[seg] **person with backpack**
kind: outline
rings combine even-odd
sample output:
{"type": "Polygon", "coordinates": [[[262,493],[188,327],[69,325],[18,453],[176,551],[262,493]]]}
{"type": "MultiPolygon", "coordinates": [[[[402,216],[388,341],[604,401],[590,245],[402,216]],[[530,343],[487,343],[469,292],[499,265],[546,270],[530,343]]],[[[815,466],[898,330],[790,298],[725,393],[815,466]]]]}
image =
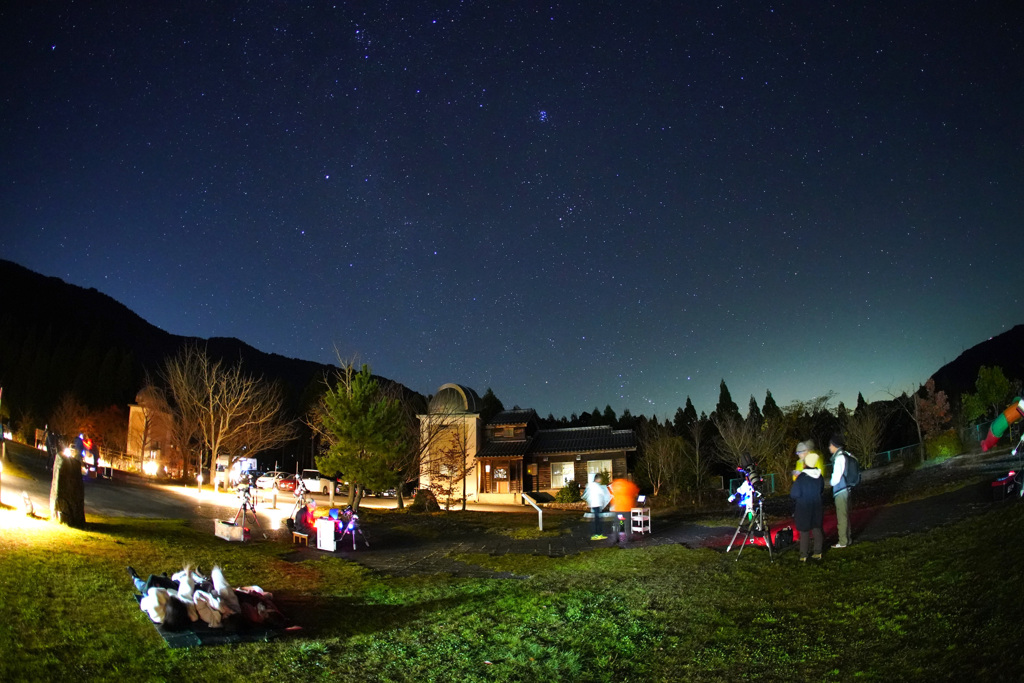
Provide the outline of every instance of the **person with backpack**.
{"type": "Polygon", "coordinates": [[[838,549],[848,547],[851,542],[849,516],[851,489],[859,483],[859,464],[856,460],[845,448],[845,441],[841,433],[836,433],[830,438],[829,449],[832,454],[832,472],[830,482],[832,489],[836,510],[838,542],[832,547],[838,549]]]}

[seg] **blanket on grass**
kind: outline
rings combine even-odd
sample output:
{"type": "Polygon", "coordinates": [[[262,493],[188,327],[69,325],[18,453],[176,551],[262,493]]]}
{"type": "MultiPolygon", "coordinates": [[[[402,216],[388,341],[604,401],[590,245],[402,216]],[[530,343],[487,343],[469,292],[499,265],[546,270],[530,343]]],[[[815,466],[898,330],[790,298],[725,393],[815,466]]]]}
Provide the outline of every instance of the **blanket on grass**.
{"type": "MultiPolygon", "coordinates": [[[[250,623],[241,619],[239,614],[226,619],[221,628],[211,628],[201,620],[192,623],[189,629],[178,631],[168,630],[146,617],[171,649],[212,645],[220,645],[243,642],[266,642],[277,638],[284,634],[300,631],[301,626],[276,627],[250,623]]],[[[134,594],[136,601],[141,601],[142,595],[134,594]]]]}

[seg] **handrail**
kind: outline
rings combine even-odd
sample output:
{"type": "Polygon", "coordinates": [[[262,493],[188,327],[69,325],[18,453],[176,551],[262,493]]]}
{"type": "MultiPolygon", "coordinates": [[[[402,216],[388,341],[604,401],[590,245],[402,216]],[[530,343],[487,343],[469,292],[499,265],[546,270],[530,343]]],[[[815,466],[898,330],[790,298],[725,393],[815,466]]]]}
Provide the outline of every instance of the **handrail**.
{"type": "Polygon", "coordinates": [[[522,499],[527,502],[537,510],[538,514],[538,527],[540,531],[543,531],[543,511],[537,504],[535,500],[525,493],[522,494],[522,499]]]}

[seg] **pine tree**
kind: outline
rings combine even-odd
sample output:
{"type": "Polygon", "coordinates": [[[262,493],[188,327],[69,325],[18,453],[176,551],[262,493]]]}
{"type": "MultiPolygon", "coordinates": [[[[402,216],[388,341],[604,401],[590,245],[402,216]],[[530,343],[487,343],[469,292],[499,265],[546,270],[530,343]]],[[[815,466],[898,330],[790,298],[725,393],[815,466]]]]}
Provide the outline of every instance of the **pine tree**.
{"type": "Polygon", "coordinates": [[[782,420],[784,416],[782,411],[775,402],[770,390],[767,390],[762,412],[765,420],[773,422],[777,422],[782,420]]]}
{"type": "Polygon", "coordinates": [[[719,399],[712,417],[713,420],[728,420],[741,421],[742,417],[739,411],[737,404],[732,400],[731,395],[723,378],[720,384],[720,394],[719,399]]]}

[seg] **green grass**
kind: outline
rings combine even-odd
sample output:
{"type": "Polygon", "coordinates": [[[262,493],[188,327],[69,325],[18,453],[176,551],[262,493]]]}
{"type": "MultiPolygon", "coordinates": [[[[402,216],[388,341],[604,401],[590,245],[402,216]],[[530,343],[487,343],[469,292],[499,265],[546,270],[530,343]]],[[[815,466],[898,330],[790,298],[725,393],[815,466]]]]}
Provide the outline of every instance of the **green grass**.
{"type": "MultiPolygon", "coordinates": [[[[90,519],[90,529],[80,532],[0,510],[0,681],[91,680],[513,681],[962,680],[1018,680],[1024,671],[1019,635],[1024,605],[1024,550],[1020,543],[1024,506],[1009,504],[949,527],[829,553],[821,565],[800,565],[790,552],[769,563],[767,553],[751,548],[741,556],[674,546],[627,550],[603,549],[559,559],[527,555],[459,556],[460,560],[530,578],[523,580],[380,576],[335,556],[297,564],[284,559],[291,547],[276,543],[229,544],[176,520],[90,519]],[[272,642],[169,651],[132,598],[125,566],[132,563],[140,572],[175,569],[186,562],[224,566],[228,579],[273,590],[283,610],[305,628],[299,635],[272,642]]],[[[420,533],[432,527],[459,524],[456,518],[407,516],[409,527],[420,533]]],[[[466,522],[475,529],[489,519],[469,516],[466,522]]],[[[497,522],[512,531],[526,524],[497,522]]]]}

